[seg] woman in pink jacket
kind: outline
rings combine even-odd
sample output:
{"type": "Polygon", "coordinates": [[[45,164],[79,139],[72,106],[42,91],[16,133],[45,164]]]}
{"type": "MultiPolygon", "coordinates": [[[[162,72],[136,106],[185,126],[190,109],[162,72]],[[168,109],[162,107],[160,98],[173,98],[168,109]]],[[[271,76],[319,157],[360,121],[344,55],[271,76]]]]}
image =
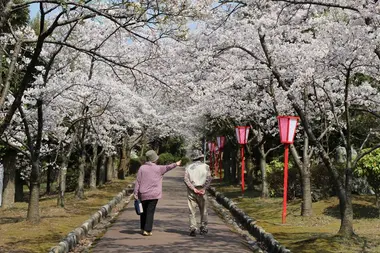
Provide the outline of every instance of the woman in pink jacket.
{"type": "Polygon", "coordinates": [[[143,208],[143,212],[140,216],[140,226],[142,235],[147,236],[151,236],[152,232],[154,217],[155,210],[158,200],[158,199],[162,198],[162,179],[164,174],[169,171],[176,167],[181,165],[181,161],[168,165],[157,165],[156,163],[159,157],[154,150],[150,150],[146,152],[147,162],[139,168],[136,179],[134,191],[134,195],[135,199],[139,199],[141,201],[143,208]]]}

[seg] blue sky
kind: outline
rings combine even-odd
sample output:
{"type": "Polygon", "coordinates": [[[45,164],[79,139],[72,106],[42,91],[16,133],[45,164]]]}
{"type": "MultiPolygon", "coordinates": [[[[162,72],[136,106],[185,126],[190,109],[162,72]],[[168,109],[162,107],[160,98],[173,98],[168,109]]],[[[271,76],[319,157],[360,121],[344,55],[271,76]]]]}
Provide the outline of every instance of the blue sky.
{"type": "Polygon", "coordinates": [[[29,8],[30,10],[30,17],[31,19],[34,18],[39,11],[39,5],[37,4],[31,4],[29,8]]]}

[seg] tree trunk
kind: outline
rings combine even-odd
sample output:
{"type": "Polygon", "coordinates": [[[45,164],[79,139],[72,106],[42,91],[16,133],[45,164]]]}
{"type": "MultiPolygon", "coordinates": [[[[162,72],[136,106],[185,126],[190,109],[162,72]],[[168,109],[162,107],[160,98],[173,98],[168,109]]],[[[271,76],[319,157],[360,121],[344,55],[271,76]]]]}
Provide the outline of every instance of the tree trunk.
{"type": "Polygon", "coordinates": [[[308,145],[307,136],[305,136],[304,147],[303,157],[303,161],[301,161],[301,160],[296,149],[294,145],[290,145],[290,151],[297,167],[299,171],[301,179],[302,195],[301,211],[301,215],[307,217],[312,215],[312,208],[311,187],[311,183],[310,178],[311,180],[310,169],[310,161],[309,157],[307,153],[307,147],[308,145]]]}
{"type": "Polygon", "coordinates": [[[118,172],[118,178],[121,179],[125,179],[125,175],[127,174],[127,152],[128,140],[128,136],[124,136],[122,141],[122,145],[120,155],[120,162],[118,172]]]}
{"type": "Polygon", "coordinates": [[[0,165],[0,207],[2,207],[2,201],[3,187],[4,171],[4,167],[1,163],[0,165]]]}
{"type": "Polygon", "coordinates": [[[5,207],[12,207],[15,201],[15,184],[16,168],[16,164],[17,154],[15,151],[11,150],[7,150],[3,159],[4,171],[3,193],[3,198],[2,196],[3,201],[2,206],[5,207]]]}
{"type": "Polygon", "coordinates": [[[233,154],[231,157],[231,175],[230,182],[233,182],[231,183],[236,184],[238,182],[237,171],[238,161],[236,157],[236,154],[233,154]]]}
{"type": "Polygon", "coordinates": [[[22,179],[21,170],[19,169],[16,170],[15,187],[15,201],[18,202],[23,202],[24,200],[24,187],[25,181],[22,179]]]}
{"type": "Polygon", "coordinates": [[[35,161],[32,157],[32,170],[30,180],[30,194],[28,207],[27,220],[32,223],[35,224],[39,223],[40,219],[39,206],[40,181],[39,183],[40,174],[39,162],[35,161]]]}
{"type": "Polygon", "coordinates": [[[46,193],[44,193],[48,195],[51,194],[51,184],[53,167],[50,165],[48,165],[47,173],[46,178],[46,193]]]}
{"type": "Polygon", "coordinates": [[[66,179],[68,166],[69,160],[75,144],[76,140],[77,139],[73,139],[69,146],[69,148],[67,152],[63,157],[59,172],[59,189],[57,201],[57,206],[64,207],[65,205],[65,199],[66,183],[66,179]]]}
{"type": "Polygon", "coordinates": [[[79,172],[77,188],[75,194],[76,197],[80,199],[83,199],[84,197],[84,184],[85,174],[86,160],[86,156],[84,151],[82,151],[81,156],[79,159],[79,172]]]}
{"type": "Polygon", "coordinates": [[[308,217],[312,215],[312,207],[311,188],[311,178],[310,173],[305,173],[302,177],[302,198],[301,215],[305,217],[308,217]]]}
{"type": "Polygon", "coordinates": [[[118,178],[118,167],[119,169],[118,163],[119,161],[116,156],[112,156],[113,165],[112,163],[113,169],[113,178],[116,179],[118,178]]]}
{"type": "Polygon", "coordinates": [[[246,177],[247,185],[247,189],[252,190],[254,189],[254,164],[251,158],[247,158],[249,159],[246,159],[246,164],[247,178],[246,177]]]}
{"type": "Polygon", "coordinates": [[[339,234],[345,237],[350,237],[354,234],[353,227],[353,212],[351,194],[350,192],[349,196],[345,196],[345,200],[341,201],[340,202],[341,221],[341,225],[338,234],[339,234]]]}
{"type": "Polygon", "coordinates": [[[57,201],[57,206],[64,207],[65,205],[65,198],[66,184],[67,166],[67,161],[63,161],[59,172],[59,191],[57,201]]]}
{"type": "Polygon", "coordinates": [[[107,158],[103,151],[103,155],[102,153],[100,162],[99,171],[99,178],[98,185],[101,186],[105,183],[106,173],[106,160],[107,158]]]}
{"type": "MultiPolygon", "coordinates": [[[[126,154],[125,167],[126,165],[126,173],[125,173],[127,176],[131,174],[130,168],[131,158],[131,149],[128,147],[130,146],[128,146],[126,154]]],[[[134,173],[136,173],[135,171],[134,173]]]]}
{"type": "Polygon", "coordinates": [[[144,127],[142,134],[142,142],[140,156],[144,156],[145,154],[145,152],[147,144],[146,130],[144,127]]]}
{"type": "Polygon", "coordinates": [[[269,197],[269,189],[267,180],[266,163],[266,156],[264,148],[264,144],[261,144],[259,147],[260,161],[260,168],[262,185],[261,186],[261,198],[263,198],[265,199],[269,197]]]}
{"type": "Polygon", "coordinates": [[[378,191],[375,192],[376,200],[376,205],[378,209],[378,214],[380,220],[380,192],[378,191]]]}
{"type": "Polygon", "coordinates": [[[90,164],[91,168],[90,169],[90,188],[92,189],[96,189],[97,185],[97,177],[98,159],[98,146],[96,142],[94,145],[93,143],[93,155],[90,164]]]}
{"type": "Polygon", "coordinates": [[[345,176],[345,195],[341,196],[342,200],[340,202],[341,222],[341,226],[338,233],[345,237],[350,237],[354,234],[353,227],[353,218],[352,195],[352,152],[350,142],[348,137],[346,150],[347,152],[347,156],[345,176]]]}
{"type": "Polygon", "coordinates": [[[107,166],[106,179],[107,183],[108,181],[112,181],[113,177],[113,158],[112,156],[108,156],[107,159],[107,166]]]}
{"type": "Polygon", "coordinates": [[[224,147],[223,151],[222,164],[224,173],[223,174],[223,181],[228,183],[231,178],[231,169],[230,150],[230,146],[228,142],[227,142],[224,147]]]}

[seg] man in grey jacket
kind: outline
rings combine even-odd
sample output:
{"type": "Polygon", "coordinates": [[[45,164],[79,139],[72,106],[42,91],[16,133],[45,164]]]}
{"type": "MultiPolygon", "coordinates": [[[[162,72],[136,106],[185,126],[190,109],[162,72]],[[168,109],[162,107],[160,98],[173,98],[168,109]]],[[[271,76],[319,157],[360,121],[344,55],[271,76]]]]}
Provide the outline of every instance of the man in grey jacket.
{"type": "Polygon", "coordinates": [[[207,200],[206,191],[209,187],[212,180],[210,171],[209,166],[201,161],[205,156],[198,150],[193,151],[192,158],[192,163],[186,167],[184,181],[188,188],[188,194],[187,192],[189,211],[190,236],[196,236],[197,224],[195,215],[196,211],[196,207],[198,206],[200,212],[201,218],[201,226],[199,230],[200,234],[203,235],[208,233],[207,225],[208,223],[207,200]]]}

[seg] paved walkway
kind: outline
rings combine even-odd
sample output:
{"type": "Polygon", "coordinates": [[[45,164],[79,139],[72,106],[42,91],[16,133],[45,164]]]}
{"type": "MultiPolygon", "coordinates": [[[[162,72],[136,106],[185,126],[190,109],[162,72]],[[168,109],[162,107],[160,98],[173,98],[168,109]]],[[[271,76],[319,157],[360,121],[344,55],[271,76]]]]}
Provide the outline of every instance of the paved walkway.
{"type": "MultiPolygon", "coordinates": [[[[120,214],[116,221],[90,251],[94,253],[119,252],[224,252],[237,252],[242,253],[247,252],[251,252],[243,238],[233,232],[216,214],[210,205],[209,208],[209,233],[204,236],[189,237],[188,232],[188,212],[186,194],[186,188],[183,182],[184,168],[177,168],[165,175],[163,182],[163,197],[158,203],[156,210],[153,231],[153,236],[147,237],[141,235],[139,227],[139,216],[135,213],[134,208],[131,202],[124,212],[120,214]]],[[[197,217],[199,223],[199,211],[197,217]]]]}

